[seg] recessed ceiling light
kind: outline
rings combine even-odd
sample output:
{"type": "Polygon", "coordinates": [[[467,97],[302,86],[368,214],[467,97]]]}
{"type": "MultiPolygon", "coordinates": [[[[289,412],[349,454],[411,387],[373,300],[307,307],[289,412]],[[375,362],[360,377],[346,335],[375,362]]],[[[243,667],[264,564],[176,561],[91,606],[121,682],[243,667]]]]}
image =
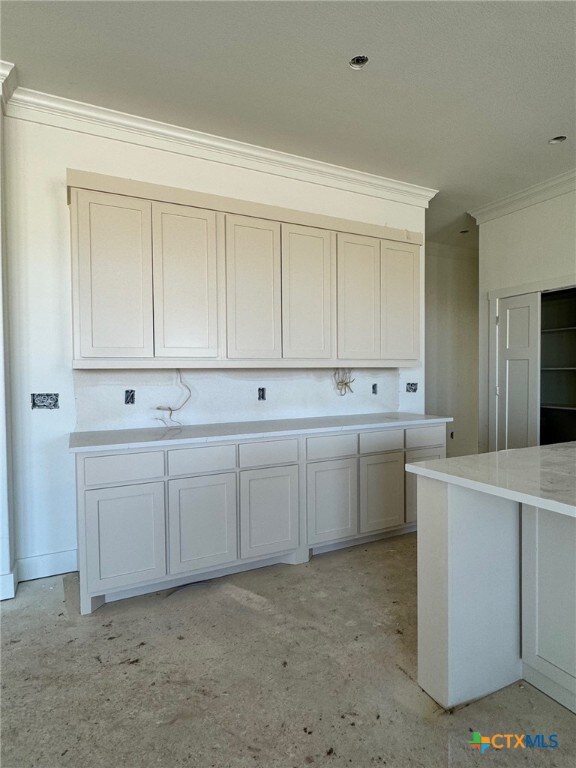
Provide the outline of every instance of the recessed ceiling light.
{"type": "Polygon", "coordinates": [[[567,137],[563,135],[559,135],[550,139],[547,143],[551,145],[563,143],[567,138],[567,137]]]}
{"type": "Polygon", "coordinates": [[[353,69],[359,70],[363,68],[367,64],[369,60],[368,56],[364,55],[357,55],[352,58],[349,62],[349,66],[353,69]]]}

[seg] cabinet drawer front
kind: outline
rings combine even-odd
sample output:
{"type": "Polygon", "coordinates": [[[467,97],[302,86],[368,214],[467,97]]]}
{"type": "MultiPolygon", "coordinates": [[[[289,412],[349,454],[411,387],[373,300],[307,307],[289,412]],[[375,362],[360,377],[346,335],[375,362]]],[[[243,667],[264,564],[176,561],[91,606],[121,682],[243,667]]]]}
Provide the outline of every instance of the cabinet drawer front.
{"type": "Polygon", "coordinates": [[[236,450],[235,445],[226,445],[173,450],[168,451],[168,459],[169,475],[177,475],[233,469],[236,465],[236,450]]]}
{"type": "Polygon", "coordinates": [[[437,425],[437,426],[413,428],[407,428],[405,431],[405,447],[408,449],[439,445],[444,445],[446,440],[446,430],[445,425],[437,425]]]}
{"type": "Polygon", "coordinates": [[[164,455],[163,451],[105,456],[87,457],[84,461],[84,474],[85,484],[91,486],[131,481],[152,479],[164,476],[164,455]]]}
{"type": "Polygon", "coordinates": [[[262,442],[239,444],[239,467],[260,466],[268,466],[272,464],[278,464],[296,462],[298,461],[298,441],[296,439],[269,441],[262,442]]]}
{"type": "Polygon", "coordinates": [[[334,458],[356,454],[358,449],[358,436],[355,434],[348,434],[323,437],[307,438],[307,459],[312,460],[334,458]]]}
{"type": "Polygon", "coordinates": [[[396,429],[394,430],[379,431],[360,434],[360,454],[366,453],[402,450],[404,446],[404,429],[396,429]]]}

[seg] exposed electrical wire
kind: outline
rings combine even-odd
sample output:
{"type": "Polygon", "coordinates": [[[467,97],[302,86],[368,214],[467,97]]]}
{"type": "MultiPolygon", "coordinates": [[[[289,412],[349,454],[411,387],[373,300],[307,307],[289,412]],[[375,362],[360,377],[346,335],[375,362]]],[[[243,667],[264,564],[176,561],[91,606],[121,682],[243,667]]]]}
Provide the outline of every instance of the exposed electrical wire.
{"type": "Polygon", "coordinates": [[[344,396],[348,392],[353,393],[351,385],[355,380],[352,376],[352,369],[349,368],[345,369],[334,369],[333,378],[338,392],[340,396],[344,396]]]}
{"type": "Polygon", "coordinates": [[[181,422],[174,419],[173,414],[181,410],[189,401],[192,395],[190,387],[183,381],[180,369],[177,369],[178,382],[182,388],[186,390],[187,394],[181,404],[175,407],[164,405],[156,406],[156,410],[167,412],[169,415],[167,420],[163,417],[154,417],[159,420],[168,427],[172,424],[179,426],[183,426],[181,422]]]}

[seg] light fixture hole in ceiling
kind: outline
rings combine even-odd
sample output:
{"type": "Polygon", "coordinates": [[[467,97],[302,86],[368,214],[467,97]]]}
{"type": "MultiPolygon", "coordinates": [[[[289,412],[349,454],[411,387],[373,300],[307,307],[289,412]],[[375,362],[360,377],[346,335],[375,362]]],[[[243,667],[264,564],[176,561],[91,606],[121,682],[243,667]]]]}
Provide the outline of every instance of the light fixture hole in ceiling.
{"type": "Polygon", "coordinates": [[[368,56],[364,55],[358,55],[351,58],[349,62],[349,66],[353,69],[358,70],[363,68],[367,64],[369,60],[368,56]]]}
{"type": "Polygon", "coordinates": [[[549,139],[548,144],[553,145],[562,143],[567,140],[567,136],[564,135],[560,135],[549,139]]]}

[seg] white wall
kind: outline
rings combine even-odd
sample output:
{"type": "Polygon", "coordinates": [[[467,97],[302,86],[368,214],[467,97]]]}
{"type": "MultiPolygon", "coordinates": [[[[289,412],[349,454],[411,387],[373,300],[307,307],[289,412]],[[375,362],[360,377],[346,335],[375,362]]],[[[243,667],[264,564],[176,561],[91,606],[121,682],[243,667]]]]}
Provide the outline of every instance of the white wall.
{"type": "Polygon", "coordinates": [[[511,288],[510,294],[536,291],[558,281],[557,287],[567,287],[576,283],[576,191],[571,191],[487,221],[480,224],[479,265],[479,332],[480,354],[479,407],[479,438],[481,450],[488,450],[489,314],[488,292],[511,288]]]}
{"type": "MultiPolygon", "coordinates": [[[[33,114],[24,119],[6,118],[8,148],[7,165],[9,275],[14,432],[16,543],[20,578],[27,579],[76,568],[76,541],[73,461],[67,450],[68,434],[78,426],[84,429],[129,423],[145,426],[152,423],[151,404],[169,403],[176,393],[173,374],[154,372],[72,374],[69,220],[66,202],[66,168],[72,168],[178,187],[423,232],[424,208],[278,176],[176,153],[168,140],[162,150],[131,143],[130,132],[114,131],[122,140],[90,135],[84,123],[81,132],[31,122],[33,114]],[[60,410],[30,410],[30,394],[34,392],[59,392],[60,410]],[[132,411],[119,403],[124,388],[136,388],[137,404],[132,411]]],[[[188,373],[196,391],[185,415],[191,422],[283,416],[317,413],[362,412],[400,408],[423,412],[424,380],[422,369],[411,370],[408,380],[420,383],[418,395],[397,394],[398,373],[358,373],[354,396],[336,397],[327,375],[316,371],[253,374],[248,372],[188,373]],[[254,403],[256,386],[267,386],[269,399],[265,404],[254,403]],[[368,384],[377,380],[382,384],[378,398],[368,394],[368,384]],[[218,399],[209,396],[214,387],[218,399]]]]}
{"type": "Polygon", "coordinates": [[[455,456],[476,453],[478,449],[478,251],[474,248],[464,248],[426,241],[426,413],[454,417],[454,422],[449,426],[447,446],[447,456],[455,456]]]}

